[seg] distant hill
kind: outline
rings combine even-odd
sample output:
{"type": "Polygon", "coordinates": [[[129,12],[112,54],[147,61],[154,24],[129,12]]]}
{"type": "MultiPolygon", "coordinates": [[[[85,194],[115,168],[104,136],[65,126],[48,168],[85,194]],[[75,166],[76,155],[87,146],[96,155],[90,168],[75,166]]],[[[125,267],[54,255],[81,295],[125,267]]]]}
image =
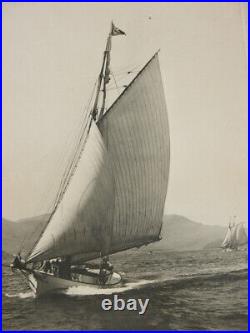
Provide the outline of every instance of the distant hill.
{"type": "MultiPolygon", "coordinates": [[[[226,227],[210,225],[206,225],[192,221],[189,219],[179,215],[165,215],[162,230],[162,240],[151,245],[149,247],[159,249],[179,251],[186,250],[200,250],[204,248],[218,247],[225,235],[226,231],[226,227]]],[[[10,254],[16,253],[20,250],[21,244],[24,249],[24,253],[28,251],[36,241],[48,219],[48,215],[43,215],[41,216],[24,219],[14,222],[4,219],[2,223],[3,239],[3,251],[10,254]]]]}
{"type": "Polygon", "coordinates": [[[3,251],[2,254],[2,263],[6,265],[6,264],[9,265],[12,260],[13,257],[9,254],[3,251]]]}
{"type": "Polygon", "coordinates": [[[155,247],[159,248],[163,248],[167,250],[198,250],[202,249],[213,242],[220,242],[224,238],[227,228],[225,227],[213,225],[205,225],[201,223],[195,222],[185,217],[178,215],[164,215],[164,221],[161,234],[162,238],[160,242],[155,243],[155,247]]]}
{"type": "Polygon", "coordinates": [[[222,243],[224,239],[222,238],[223,239],[219,239],[209,243],[205,245],[204,249],[216,248],[220,248],[222,243]]]}
{"type": "Polygon", "coordinates": [[[24,253],[28,251],[36,241],[39,236],[42,229],[48,219],[48,215],[43,215],[41,216],[24,219],[15,222],[2,218],[2,247],[4,252],[11,254],[15,254],[19,251],[21,246],[23,247],[23,251],[24,253]]]}

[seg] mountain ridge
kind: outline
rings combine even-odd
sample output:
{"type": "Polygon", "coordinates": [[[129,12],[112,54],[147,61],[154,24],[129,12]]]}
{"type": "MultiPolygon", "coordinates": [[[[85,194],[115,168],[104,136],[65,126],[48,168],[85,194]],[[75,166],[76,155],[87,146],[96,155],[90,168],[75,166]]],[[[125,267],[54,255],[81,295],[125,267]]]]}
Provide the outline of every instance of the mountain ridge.
{"type": "MultiPolygon", "coordinates": [[[[153,249],[158,249],[179,251],[192,250],[199,250],[212,247],[218,247],[225,235],[227,228],[225,227],[214,225],[207,225],[193,221],[183,216],[175,214],[163,216],[163,224],[161,234],[162,240],[148,246],[153,249]]],[[[22,253],[26,254],[35,243],[42,231],[49,218],[48,214],[15,221],[11,221],[4,218],[2,220],[2,250],[9,254],[18,253],[22,246],[22,253]]]]}

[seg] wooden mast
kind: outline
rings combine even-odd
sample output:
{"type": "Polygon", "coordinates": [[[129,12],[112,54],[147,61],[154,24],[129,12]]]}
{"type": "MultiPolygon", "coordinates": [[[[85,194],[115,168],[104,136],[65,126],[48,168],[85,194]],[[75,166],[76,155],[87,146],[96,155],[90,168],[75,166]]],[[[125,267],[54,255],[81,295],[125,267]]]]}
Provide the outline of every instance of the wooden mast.
{"type": "Polygon", "coordinates": [[[92,112],[93,118],[96,121],[100,119],[100,118],[103,114],[105,106],[106,94],[106,85],[109,81],[109,72],[110,56],[111,44],[112,30],[113,24],[111,21],[111,27],[110,32],[107,39],[106,46],[103,56],[103,60],[101,70],[98,79],[98,83],[95,100],[92,112]],[[102,92],[103,90],[103,95],[102,106],[100,112],[98,112],[98,103],[101,90],[102,92]],[[103,82],[103,89],[101,89],[102,84],[103,82]]]}

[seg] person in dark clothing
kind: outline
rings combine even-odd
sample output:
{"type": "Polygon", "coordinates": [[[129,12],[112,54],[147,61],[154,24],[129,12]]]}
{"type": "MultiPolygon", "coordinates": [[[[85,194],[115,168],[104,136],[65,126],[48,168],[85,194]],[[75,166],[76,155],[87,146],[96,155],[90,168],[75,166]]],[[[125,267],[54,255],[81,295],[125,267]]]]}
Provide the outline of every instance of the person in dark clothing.
{"type": "Polygon", "coordinates": [[[109,258],[107,257],[103,257],[103,258],[100,265],[99,279],[101,284],[105,284],[107,281],[109,276],[112,274],[113,270],[113,265],[109,262],[109,258]]]}
{"type": "Polygon", "coordinates": [[[68,258],[64,258],[66,259],[62,259],[59,263],[58,261],[58,276],[61,278],[67,279],[71,279],[71,273],[70,266],[71,268],[70,259],[68,258]]]}
{"type": "Polygon", "coordinates": [[[49,261],[45,261],[43,268],[44,272],[47,273],[49,272],[50,274],[51,270],[51,265],[49,261]]]}
{"type": "Polygon", "coordinates": [[[10,266],[12,270],[17,269],[22,270],[26,270],[27,268],[26,269],[26,265],[25,263],[21,257],[20,253],[18,253],[15,257],[13,261],[10,266]]]}
{"type": "Polygon", "coordinates": [[[53,259],[55,260],[51,260],[51,271],[54,276],[58,276],[58,268],[59,262],[58,258],[57,260],[53,259]]]}

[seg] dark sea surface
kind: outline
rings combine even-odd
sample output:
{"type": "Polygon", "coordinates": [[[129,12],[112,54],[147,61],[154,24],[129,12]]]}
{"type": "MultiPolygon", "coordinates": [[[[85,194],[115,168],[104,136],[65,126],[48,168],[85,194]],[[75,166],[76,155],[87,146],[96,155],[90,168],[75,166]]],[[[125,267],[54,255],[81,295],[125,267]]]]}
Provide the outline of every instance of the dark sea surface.
{"type": "Polygon", "coordinates": [[[81,287],[68,289],[64,294],[38,298],[33,297],[22,274],[13,274],[8,267],[3,266],[3,330],[10,330],[247,330],[248,304],[247,299],[248,295],[247,252],[241,251],[224,253],[221,249],[185,252],[167,252],[160,250],[150,251],[144,248],[126,252],[110,257],[115,269],[123,274],[123,283],[112,289],[98,289],[91,287],[81,287]],[[132,298],[150,299],[145,315],[139,315],[137,311],[104,311],[101,307],[102,300],[106,298],[113,299],[114,293],[125,300],[132,298]]]}

